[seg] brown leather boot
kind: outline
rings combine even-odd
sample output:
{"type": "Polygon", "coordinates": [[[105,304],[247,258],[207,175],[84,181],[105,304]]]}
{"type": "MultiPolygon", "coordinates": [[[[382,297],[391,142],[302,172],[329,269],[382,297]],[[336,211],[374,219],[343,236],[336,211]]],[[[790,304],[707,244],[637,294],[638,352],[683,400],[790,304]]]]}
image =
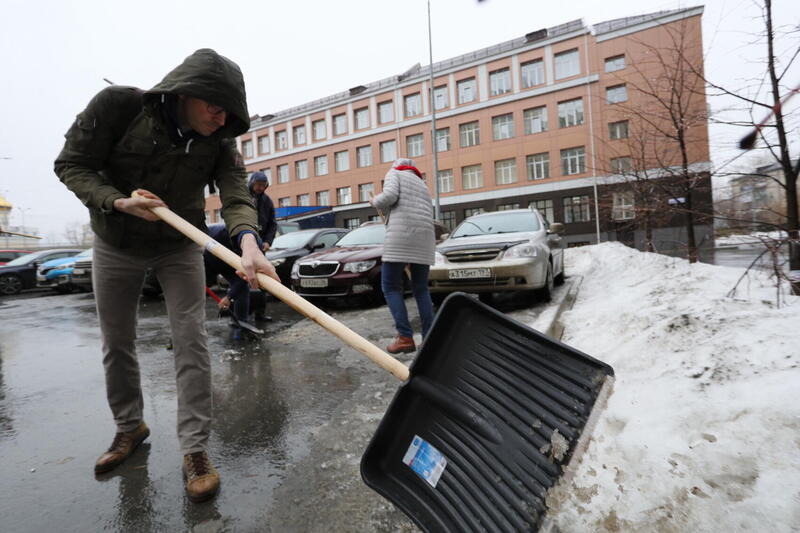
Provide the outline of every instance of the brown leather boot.
{"type": "Polygon", "coordinates": [[[407,337],[399,335],[394,339],[396,340],[386,348],[388,352],[393,354],[402,353],[410,353],[416,351],[416,346],[414,341],[412,337],[407,337]]]}
{"type": "Polygon", "coordinates": [[[149,429],[143,421],[136,429],[130,432],[117,432],[110,447],[97,459],[94,470],[96,474],[100,474],[108,472],[112,470],[128,458],[139,445],[143,441],[148,437],[150,433],[149,429]]]}
{"type": "Polygon", "coordinates": [[[220,478],[218,473],[210,461],[205,451],[201,451],[185,455],[183,462],[183,472],[186,479],[186,490],[191,501],[194,502],[200,502],[208,500],[212,498],[217,494],[220,484],[220,478]]]}

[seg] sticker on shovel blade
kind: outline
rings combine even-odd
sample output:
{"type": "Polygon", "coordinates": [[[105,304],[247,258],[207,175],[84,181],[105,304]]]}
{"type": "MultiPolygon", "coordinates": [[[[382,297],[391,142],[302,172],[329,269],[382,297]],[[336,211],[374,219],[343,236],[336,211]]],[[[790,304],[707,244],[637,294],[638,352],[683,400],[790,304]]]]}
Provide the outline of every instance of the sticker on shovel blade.
{"type": "Polygon", "coordinates": [[[435,488],[440,478],[446,467],[447,461],[441,452],[418,436],[416,434],[404,456],[403,461],[408,466],[430,485],[435,488]]]}

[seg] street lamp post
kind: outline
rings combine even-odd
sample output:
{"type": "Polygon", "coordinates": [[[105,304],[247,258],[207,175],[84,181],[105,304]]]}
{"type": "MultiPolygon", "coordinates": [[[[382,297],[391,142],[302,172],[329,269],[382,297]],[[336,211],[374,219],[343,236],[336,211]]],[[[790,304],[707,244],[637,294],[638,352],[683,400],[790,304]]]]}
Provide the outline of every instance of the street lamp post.
{"type": "Polygon", "coordinates": [[[434,191],[435,195],[434,218],[438,221],[441,219],[440,214],[440,188],[438,178],[438,150],[436,134],[435,96],[432,51],[432,38],[430,8],[430,0],[427,0],[427,7],[429,45],[430,81],[430,98],[429,98],[431,113],[432,129],[431,140],[432,138],[433,163],[434,191]]]}

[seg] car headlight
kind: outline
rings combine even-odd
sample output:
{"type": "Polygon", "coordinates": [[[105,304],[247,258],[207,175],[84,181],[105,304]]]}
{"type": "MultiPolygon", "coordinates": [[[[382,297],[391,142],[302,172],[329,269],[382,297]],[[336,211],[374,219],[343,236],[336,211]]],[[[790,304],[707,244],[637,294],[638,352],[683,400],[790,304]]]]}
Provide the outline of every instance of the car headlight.
{"type": "Polygon", "coordinates": [[[346,263],[344,264],[343,269],[345,271],[354,273],[358,273],[367,271],[374,267],[376,263],[376,260],[370,260],[366,261],[362,261],[346,263]]]}
{"type": "Polygon", "coordinates": [[[300,264],[299,262],[295,262],[291,270],[291,276],[297,278],[295,277],[299,277],[299,272],[300,264]]]}
{"type": "Polygon", "coordinates": [[[526,243],[514,246],[507,249],[504,254],[504,258],[525,258],[536,257],[538,253],[536,247],[529,243],[526,243]]]}
{"type": "Polygon", "coordinates": [[[60,268],[63,269],[73,269],[75,266],[75,262],[71,262],[61,266],[60,268]]]}
{"type": "Polygon", "coordinates": [[[281,265],[285,262],[286,259],[284,258],[279,258],[271,260],[272,265],[275,267],[277,267],[281,265]]]}
{"type": "Polygon", "coordinates": [[[444,264],[445,260],[444,255],[437,251],[435,253],[435,265],[439,265],[444,264]]]}

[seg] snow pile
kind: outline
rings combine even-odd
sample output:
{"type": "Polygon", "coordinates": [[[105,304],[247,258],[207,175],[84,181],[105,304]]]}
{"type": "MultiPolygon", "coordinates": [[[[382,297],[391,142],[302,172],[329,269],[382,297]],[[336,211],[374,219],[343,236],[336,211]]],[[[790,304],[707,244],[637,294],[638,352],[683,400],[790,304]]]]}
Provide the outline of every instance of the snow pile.
{"type": "Polygon", "coordinates": [[[630,532],[685,531],[722,532],[745,531],[797,531],[800,517],[800,298],[788,296],[782,309],[775,306],[775,291],[768,278],[754,278],[731,299],[725,296],[742,273],[741,269],[706,265],[638,251],[613,243],[568,250],[567,274],[585,276],[575,307],[563,315],[565,342],[611,365],[617,374],[614,389],[575,475],[556,499],[553,515],[562,533],[616,531],[630,532]]]}
{"type": "Polygon", "coordinates": [[[788,238],[788,233],[781,231],[773,231],[771,232],[756,232],[748,234],[735,234],[724,237],[717,237],[715,240],[715,247],[736,246],[763,246],[764,241],[772,241],[788,238]]]}

